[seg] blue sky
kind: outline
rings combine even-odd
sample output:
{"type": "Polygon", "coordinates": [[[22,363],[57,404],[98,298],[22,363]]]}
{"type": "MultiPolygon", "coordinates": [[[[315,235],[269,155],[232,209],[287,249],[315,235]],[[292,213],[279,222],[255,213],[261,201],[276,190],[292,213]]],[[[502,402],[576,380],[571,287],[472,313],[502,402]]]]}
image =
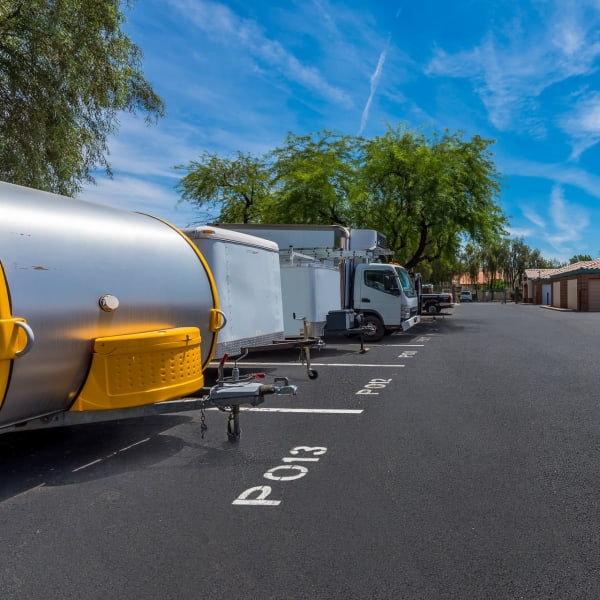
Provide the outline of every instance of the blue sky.
{"type": "Polygon", "coordinates": [[[141,116],[122,115],[119,135],[110,140],[110,160],[114,173],[112,181],[99,173],[96,185],[86,188],[80,197],[153,214],[181,227],[203,221],[199,214],[189,203],[180,203],[175,187],[182,174],[173,165],[187,164],[207,150],[227,157],[239,151],[260,155],[280,145],[288,132],[300,135],[325,129],[370,137],[385,133],[387,124],[407,123],[413,129],[458,131],[497,140],[492,148],[498,169],[505,177],[500,204],[509,217],[512,236],[523,236],[530,247],[540,249],[545,257],[566,260],[575,254],[600,254],[600,0],[447,0],[395,1],[267,0],[211,2],[204,0],[140,0],[128,12],[127,33],[143,49],[143,73],[166,103],[167,116],[148,128],[141,116]]]}

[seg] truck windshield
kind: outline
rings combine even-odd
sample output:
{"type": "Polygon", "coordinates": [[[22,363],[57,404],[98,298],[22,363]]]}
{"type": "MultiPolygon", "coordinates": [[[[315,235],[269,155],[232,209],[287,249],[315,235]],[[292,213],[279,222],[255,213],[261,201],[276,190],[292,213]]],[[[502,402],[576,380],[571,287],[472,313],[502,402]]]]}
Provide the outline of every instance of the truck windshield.
{"type": "Polygon", "coordinates": [[[411,297],[417,296],[412,279],[408,273],[405,269],[399,266],[395,266],[395,268],[403,290],[406,296],[411,297]]]}

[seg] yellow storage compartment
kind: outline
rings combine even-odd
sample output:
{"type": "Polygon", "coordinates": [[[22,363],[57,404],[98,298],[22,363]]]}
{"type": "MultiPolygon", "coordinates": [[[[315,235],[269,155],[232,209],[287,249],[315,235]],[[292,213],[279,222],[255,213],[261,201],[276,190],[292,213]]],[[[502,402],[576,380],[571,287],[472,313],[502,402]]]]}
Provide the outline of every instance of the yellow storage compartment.
{"type": "Polygon", "coordinates": [[[202,388],[203,380],[200,330],[195,327],[182,327],[172,329],[98,338],[94,342],[92,360],[89,374],[81,391],[70,410],[75,411],[106,410],[135,407],[185,396],[202,388]]]}

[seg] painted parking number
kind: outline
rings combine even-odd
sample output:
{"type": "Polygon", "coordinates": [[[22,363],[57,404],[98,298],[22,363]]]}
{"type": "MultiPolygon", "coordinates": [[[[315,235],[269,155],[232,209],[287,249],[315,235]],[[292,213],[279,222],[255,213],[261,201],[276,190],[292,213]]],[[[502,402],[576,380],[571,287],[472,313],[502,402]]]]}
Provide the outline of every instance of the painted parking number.
{"type": "Polygon", "coordinates": [[[379,395],[379,391],[375,390],[383,390],[391,383],[392,379],[384,379],[376,378],[370,380],[364,387],[357,391],[355,395],[379,395]]]}
{"type": "MultiPolygon", "coordinates": [[[[327,447],[298,446],[293,448],[289,452],[290,456],[283,457],[281,462],[284,463],[266,471],[263,475],[265,479],[275,482],[286,482],[298,480],[308,474],[309,470],[308,466],[319,461],[321,456],[327,452],[327,447]]],[[[238,496],[232,503],[234,505],[257,506],[278,506],[282,501],[269,498],[272,492],[271,485],[261,485],[247,489],[238,496]]]]}

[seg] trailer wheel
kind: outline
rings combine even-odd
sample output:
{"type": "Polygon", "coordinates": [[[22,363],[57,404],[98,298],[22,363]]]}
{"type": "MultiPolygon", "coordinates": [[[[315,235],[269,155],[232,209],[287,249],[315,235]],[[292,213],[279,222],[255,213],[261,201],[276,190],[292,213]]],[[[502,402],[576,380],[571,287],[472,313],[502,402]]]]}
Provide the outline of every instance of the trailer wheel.
{"type": "Polygon", "coordinates": [[[309,379],[316,379],[318,376],[318,372],[314,370],[310,369],[309,369],[307,373],[309,379]]]}
{"type": "Polygon", "coordinates": [[[369,342],[375,342],[381,340],[385,334],[385,330],[382,322],[377,316],[373,315],[365,315],[363,318],[363,326],[365,327],[364,336],[369,342]]]}

